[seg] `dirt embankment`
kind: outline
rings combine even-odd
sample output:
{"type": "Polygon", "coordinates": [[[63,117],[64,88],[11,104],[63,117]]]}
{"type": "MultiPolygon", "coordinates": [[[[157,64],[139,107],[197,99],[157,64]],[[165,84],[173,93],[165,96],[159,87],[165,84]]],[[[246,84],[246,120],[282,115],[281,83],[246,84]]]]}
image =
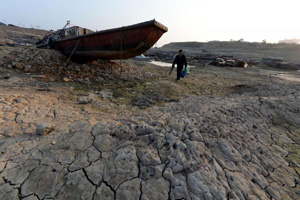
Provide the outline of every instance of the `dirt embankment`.
{"type": "Polygon", "coordinates": [[[264,44],[260,43],[240,42],[223,42],[214,41],[210,42],[180,42],[167,44],[158,49],[164,50],[171,51],[169,50],[183,49],[188,52],[195,53],[211,52],[220,54],[229,55],[233,55],[237,57],[237,58],[248,59],[260,60],[263,58],[270,57],[277,58],[281,58],[288,62],[296,63],[300,63],[299,52],[300,54],[300,45],[296,44],[268,44],[270,43],[264,44]]]}
{"type": "Polygon", "coordinates": [[[14,27],[12,26],[0,25],[0,46],[6,44],[18,44],[23,43],[34,44],[39,40],[43,38],[45,36],[44,35],[49,31],[30,28],[14,27]]]}
{"type": "Polygon", "coordinates": [[[82,65],[71,63],[69,67],[63,67],[66,60],[58,51],[40,50],[33,47],[17,47],[1,46],[0,58],[0,199],[32,200],[47,199],[188,199],[299,199],[300,150],[300,103],[299,74],[287,71],[275,71],[256,67],[240,68],[232,68],[197,65],[188,77],[176,83],[174,74],[168,75],[169,69],[138,61],[114,62],[95,62],[82,65]]]}

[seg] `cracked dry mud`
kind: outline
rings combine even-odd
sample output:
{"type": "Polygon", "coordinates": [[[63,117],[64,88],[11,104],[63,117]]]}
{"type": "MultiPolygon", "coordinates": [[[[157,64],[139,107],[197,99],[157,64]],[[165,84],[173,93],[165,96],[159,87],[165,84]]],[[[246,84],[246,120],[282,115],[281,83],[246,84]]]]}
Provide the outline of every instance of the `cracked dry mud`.
{"type": "MultiPolygon", "coordinates": [[[[193,70],[190,80],[201,81],[201,86],[198,95],[190,95],[177,101],[158,106],[154,105],[146,109],[114,104],[110,102],[99,100],[98,104],[79,105],[71,99],[62,98],[68,89],[51,87],[57,92],[38,91],[29,84],[18,85],[23,79],[16,77],[9,80],[1,80],[0,109],[0,196],[0,200],[81,199],[93,200],[126,199],[160,200],[169,199],[217,199],[299,199],[300,148],[300,88],[299,75],[294,72],[275,72],[271,70],[200,67],[193,70]],[[229,90],[221,95],[205,94],[200,95],[207,85],[229,90]]],[[[180,83],[183,88],[192,85],[193,81],[184,80],[180,83]]]]}

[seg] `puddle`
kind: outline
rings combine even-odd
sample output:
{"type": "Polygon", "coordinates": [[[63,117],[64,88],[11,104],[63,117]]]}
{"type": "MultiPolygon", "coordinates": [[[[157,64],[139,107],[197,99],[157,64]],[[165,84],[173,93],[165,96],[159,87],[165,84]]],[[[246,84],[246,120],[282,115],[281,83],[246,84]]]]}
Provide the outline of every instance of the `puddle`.
{"type": "MultiPolygon", "coordinates": [[[[172,63],[168,63],[159,61],[150,61],[150,63],[158,66],[165,67],[172,67],[172,63]]],[[[188,65],[188,67],[192,68],[196,66],[194,66],[188,65]]],[[[175,66],[176,68],[176,65],[175,66]]]]}

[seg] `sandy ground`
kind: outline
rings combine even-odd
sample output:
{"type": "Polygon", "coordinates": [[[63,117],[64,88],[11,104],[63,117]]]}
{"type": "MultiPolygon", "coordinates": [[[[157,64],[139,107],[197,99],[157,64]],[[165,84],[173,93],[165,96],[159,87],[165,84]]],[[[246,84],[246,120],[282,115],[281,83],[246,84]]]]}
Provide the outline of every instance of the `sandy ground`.
{"type": "MultiPolygon", "coordinates": [[[[300,154],[299,150],[300,140],[300,72],[257,67],[240,68],[216,67],[196,64],[189,76],[179,82],[175,82],[175,73],[169,76],[169,68],[157,66],[143,61],[109,62],[95,62],[83,65],[72,63],[65,68],[66,58],[57,52],[18,45],[23,42],[33,44],[44,35],[47,31],[1,26],[0,34],[0,200],[79,199],[202,199],[300,199],[300,154]]],[[[203,50],[245,58],[260,59],[264,57],[281,57],[290,62],[299,62],[299,45],[275,45],[271,44],[214,42],[201,44],[193,43],[169,44],[172,50],[180,48],[197,54],[203,50]]]]}
{"type": "Polygon", "coordinates": [[[105,81],[105,76],[99,75],[98,82],[79,82],[70,75],[72,79],[64,82],[50,75],[39,76],[16,69],[7,69],[6,64],[2,64],[0,78],[0,199],[24,199],[28,200],[45,199],[276,199],[299,199],[300,148],[300,73],[296,71],[281,71],[259,67],[237,68],[206,66],[198,65],[191,69],[191,75],[175,83],[175,73],[169,76],[169,68],[156,66],[142,61],[126,61],[125,65],[134,78],[123,76],[122,80],[115,77],[112,81],[105,81]],[[141,78],[136,78],[139,73],[141,78]]]}

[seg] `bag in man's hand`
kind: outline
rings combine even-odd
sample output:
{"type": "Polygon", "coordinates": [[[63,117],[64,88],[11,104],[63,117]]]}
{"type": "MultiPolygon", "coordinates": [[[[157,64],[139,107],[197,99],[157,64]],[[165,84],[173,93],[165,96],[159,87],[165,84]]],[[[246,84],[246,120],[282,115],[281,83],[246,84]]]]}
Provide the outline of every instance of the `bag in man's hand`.
{"type": "Polygon", "coordinates": [[[188,65],[185,69],[186,73],[186,75],[189,75],[190,71],[190,67],[188,65]]]}
{"type": "Polygon", "coordinates": [[[181,76],[181,78],[185,78],[186,74],[186,72],[184,71],[182,71],[181,76]]]}

